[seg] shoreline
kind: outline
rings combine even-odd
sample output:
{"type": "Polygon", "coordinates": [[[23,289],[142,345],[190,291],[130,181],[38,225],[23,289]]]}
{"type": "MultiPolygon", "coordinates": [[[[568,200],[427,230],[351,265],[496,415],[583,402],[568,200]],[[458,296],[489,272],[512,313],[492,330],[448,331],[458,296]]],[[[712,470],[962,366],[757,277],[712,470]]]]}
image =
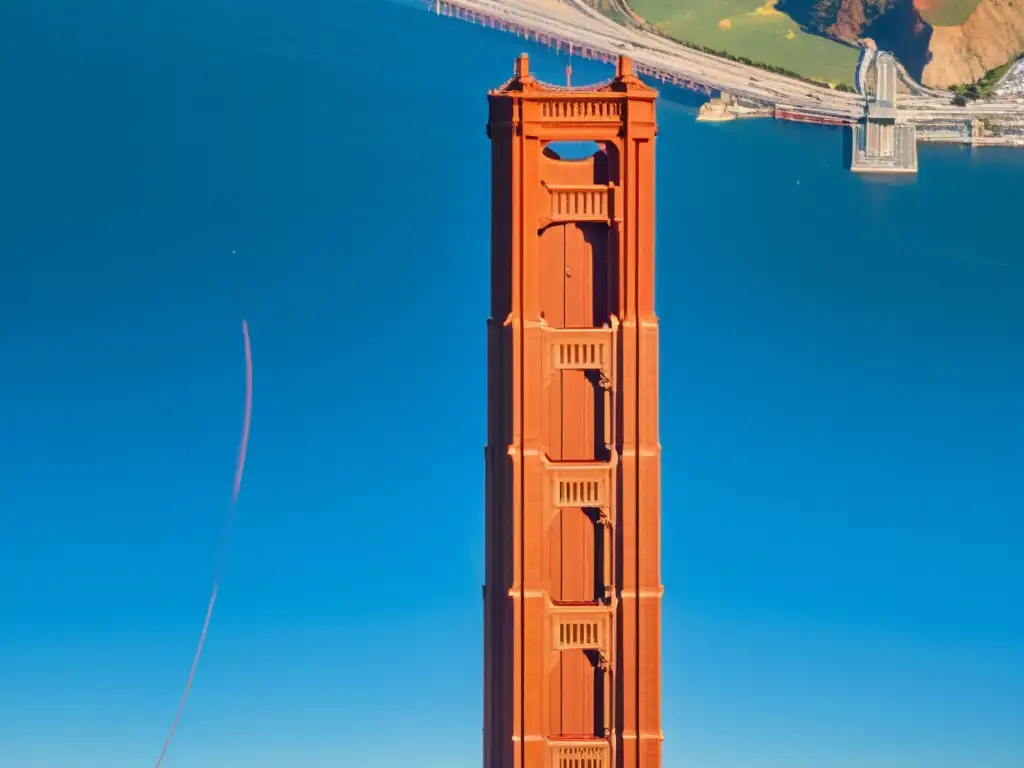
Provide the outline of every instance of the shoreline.
{"type": "MultiPolygon", "coordinates": [[[[521,0],[511,7],[507,0],[417,0],[422,7],[434,13],[503,31],[572,55],[610,63],[620,55],[631,56],[638,73],[660,82],[712,97],[727,93],[744,112],[742,118],[769,117],[791,121],[838,126],[855,125],[863,120],[869,101],[864,95],[811,85],[802,81],[691,48],[679,43],[624,27],[577,0],[521,0]]],[[[907,90],[898,122],[916,127],[921,141],[974,146],[1024,147],[1024,99],[974,102],[968,107],[954,107],[935,91],[909,82],[909,77],[897,63],[898,78],[907,90]],[[1007,130],[1010,135],[988,133],[993,127],[1007,130]]],[[[862,69],[875,57],[868,55],[858,68],[857,81],[862,82],[862,69]]],[[[723,115],[709,122],[732,119],[723,115]]]]}

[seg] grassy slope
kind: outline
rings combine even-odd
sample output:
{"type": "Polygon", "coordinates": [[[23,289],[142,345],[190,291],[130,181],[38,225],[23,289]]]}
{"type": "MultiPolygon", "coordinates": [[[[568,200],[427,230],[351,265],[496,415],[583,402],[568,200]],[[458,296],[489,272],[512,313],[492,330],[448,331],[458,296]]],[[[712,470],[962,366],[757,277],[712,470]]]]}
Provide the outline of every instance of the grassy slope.
{"type": "Polygon", "coordinates": [[[636,13],[674,38],[764,63],[783,67],[806,77],[818,78],[827,82],[853,84],[858,56],[858,50],[821,37],[804,33],[792,19],[774,8],[774,0],[655,0],[630,0],[630,5],[636,13]]]}
{"type": "Polygon", "coordinates": [[[933,27],[950,26],[958,26],[964,23],[969,16],[980,4],[981,0],[920,0],[917,4],[919,13],[924,20],[933,27]]]}

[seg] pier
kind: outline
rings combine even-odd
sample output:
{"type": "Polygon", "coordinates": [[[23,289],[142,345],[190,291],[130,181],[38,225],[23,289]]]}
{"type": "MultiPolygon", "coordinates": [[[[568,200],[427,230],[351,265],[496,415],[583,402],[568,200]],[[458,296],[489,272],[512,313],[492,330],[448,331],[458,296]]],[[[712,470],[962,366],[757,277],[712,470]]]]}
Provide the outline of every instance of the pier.
{"type": "Polygon", "coordinates": [[[873,94],[869,92],[863,122],[852,126],[853,134],[851,168],[854,172],[887,173],[917,173],[918,167],[915,125],[898,121],[896,85],[897,77],[895,62],[891,54],[883,52],[874,57],[873,66],[876,74],[873,94]]]}

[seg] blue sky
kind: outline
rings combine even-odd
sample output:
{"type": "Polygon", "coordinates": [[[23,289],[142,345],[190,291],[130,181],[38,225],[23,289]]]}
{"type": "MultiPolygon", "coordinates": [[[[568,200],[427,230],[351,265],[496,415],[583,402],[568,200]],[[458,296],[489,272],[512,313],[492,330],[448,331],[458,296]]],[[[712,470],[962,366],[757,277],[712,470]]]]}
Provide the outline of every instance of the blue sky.
{"type": "MultiPolygon", "coordinates": [[[[244,397],[243,316],[252,331],[255,383],[252,438],[229,564],[203,662],[166,768],[368,765],[474,766],[479,764],[485,325],[487,311],[488,171],[484,91],[506,79],[524,42],[387,3],[152,3],[143,8],[105,0],[86,13],[59,2],[13,5],[1,11],[0,80],[7,83],[0,203],[0,650],[8,668],[0,692],[0,765],[126,768],[155,760],[181,692],[205,608],[232,481],[244,397]],[[398,47],[383,57],[372,34],[388,29],[398,47]]],[[[871,184],[842,171],[840,133],[768,122],[698,127],[684,98],[660,105],[658,272],[662,340],[666,764],[712,768],[890,766],[1018,768],[1023,763],[1024,622],[1021,615],[1024,422],[1024,264],[1001,225],[1019,210],[1024,164],[1019,155],[922,150],[920,179],[910,184],[871,184]]],[[[565,62],[531,47],[535,71],[553,81],[565,62]]],[[[607,68],[576,61],[574,80],[603,79],[607,68]]]]}

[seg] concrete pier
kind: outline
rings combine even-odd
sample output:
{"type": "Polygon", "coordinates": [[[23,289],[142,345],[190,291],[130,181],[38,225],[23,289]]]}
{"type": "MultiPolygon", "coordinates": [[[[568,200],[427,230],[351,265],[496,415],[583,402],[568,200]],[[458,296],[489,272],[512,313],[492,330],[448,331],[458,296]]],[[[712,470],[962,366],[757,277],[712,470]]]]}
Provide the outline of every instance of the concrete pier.
{"type": "Polygon", "coordinates": [[[696,120],[704,122],[722,122],[734,120],[736,116],[732,108],[731,94],[724,92],[718,97],[712,97],[710,101],[702,105],[699,110],[696,120]]]}
{"type": "Polygon", "coordinates": [[[876,74],[875,93],[869,94],[863,121],[852,127],[853,134],[851,168],[855,172],[886,173],[916,173],[918,169],[916,130],[912,123],[898,122],[898,112],[896,102],[896,65],[891,54],[884,52],[876,56],[873,64],[876,74]]]}
{"type": "Polygon", "coordinates": [[[917,142],[915,127],[911,124],[881,124],[868,121],[853,126],[853,155],[851,161],[851,170],[855,172],[882,173],[916,173],[918,169],[917,142]]]}

